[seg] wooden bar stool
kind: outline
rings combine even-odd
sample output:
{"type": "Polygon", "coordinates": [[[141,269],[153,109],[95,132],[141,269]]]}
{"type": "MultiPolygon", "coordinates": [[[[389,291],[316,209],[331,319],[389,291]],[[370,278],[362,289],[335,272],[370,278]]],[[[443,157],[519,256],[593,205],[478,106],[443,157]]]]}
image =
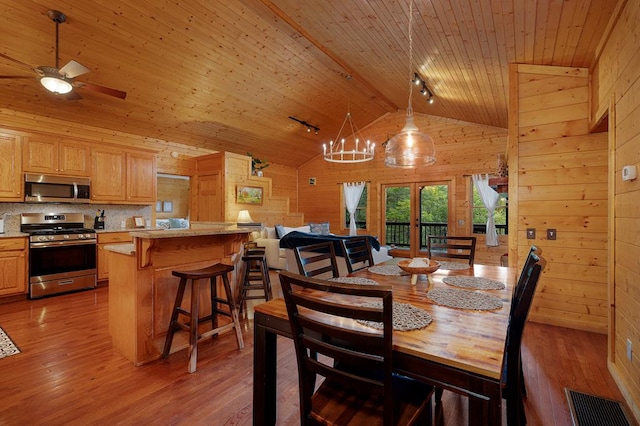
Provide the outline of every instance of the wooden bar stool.
{"type": "Polygon", "coordinates": [[[229,281],[228,274],[234,270],[233,266],[219,263],[202,269],[186,271],[172,271],[172,275],[180,278],[179,285],[163,351],[163,358],[167,357],[170,351],[175,331],[181,329],[189,332],[188,372],[192,373],[196,371],[197,353],[197,345],[198,341],[212,335],[216,335],[230,328],[235,328],[238,345],[239,349],[244,349],[244,344],[238,317],[229,281]],[[199,319],[199,283],[200,279],[209,279],[211,296],[211,315],[199,319]],[[191,285],[191,306],[189,311],[181,307],[186,285],[190,279],[191,285]],[[218,298],[216,285],[218,276],[222,278],[227,299],[218,298]],[[211,320],[212,326],[211,330],[201,334],[198,333],[198,323],[211,320]],[[219,314],[232,318],[232,322],[219,327],[217,318],[219,314]],[[190,322],[181,322],[177,319],[180,314],[188,317],[190,322]],[[228,305],[228,311],[219,309],[219,304],[228,305]]]}
{"type": "Polygon", "coordinates": [[[241,313],[246,300],[253,299],[260,299],[264,298],[267,301],[271,300],[272,296],[270,280],[264,247],[259,247],[254,243],[246,243],[242,259],[245,263],[245,267],[242,282],[240,300],[240,305],[239,309],[241,313]],[[252,290],[262,290],[263,294],[257,294],[249,295],[248,292],[252,290]]]}

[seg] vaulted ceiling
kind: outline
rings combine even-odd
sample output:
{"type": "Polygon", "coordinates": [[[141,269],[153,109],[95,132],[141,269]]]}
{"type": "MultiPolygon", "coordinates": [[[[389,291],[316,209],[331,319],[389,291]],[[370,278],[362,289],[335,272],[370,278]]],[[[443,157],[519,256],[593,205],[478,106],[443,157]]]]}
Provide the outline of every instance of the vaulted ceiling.
{"type": "Polygon", "coordinates": [[[322,144],[335,137],[349,108],[355,124],[362,129],[387,113],[407,108],[410,76],[418,71],[436,97],[434,104],[428,104],[415,89],[412,101],[414,112],[507,128],[508,63],[585,67],[593,66],[601,39],[616,8],[615,0],[413,0],[413,66],[409,67],[409,0],[120,0],[98,1],[45,0],[0,0],[4,21],[0,29],[0,53],[32,67],[55,65],[55,25],[46,13],[51,9],[62,11],[68,19],[59,26],[60,67],[73,59],[92,71],[75,79],[128,92],[124,100],[83,88],[76,89],[83,99],[71,100],[44,91],[28,66],[0,57],[0,75],[34,78],[0,78],[0,107],[204,148],[242,153],[249,152],[276,163],[297,166],[320,153],[322,144]],[[288,117],[292,116],[321,128],[317,135],[288,117]]]}

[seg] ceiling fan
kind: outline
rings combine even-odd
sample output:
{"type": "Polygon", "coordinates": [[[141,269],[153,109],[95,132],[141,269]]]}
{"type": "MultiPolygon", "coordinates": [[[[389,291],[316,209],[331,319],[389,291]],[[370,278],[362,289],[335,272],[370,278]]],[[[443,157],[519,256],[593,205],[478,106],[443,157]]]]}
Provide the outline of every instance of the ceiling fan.
{"type": "MultiPolygon", "coordinates": [[[[66,99],[73,100],[83,98],[73,89],[80,88],[93,91],[123,99],[126,97],[126,92],[90,83],[75,81],[76,77],[91,72],[88,68],[78,62],[71,60],[61,68],[59,68],[58,42],[59,24],[66,21],[66,17],[62,12],[55,10],[49,10],[48,15],[56,25],[55,63],[55,67],[45,66],[31,67],[30,65],[1,53],[1,57],[18,64],[31,70],[42,85],[46,89],[55,94],[64,95],[66,99]]],[[[32,78],[25,76],[0,75],[0,79],[32,78]]]]}

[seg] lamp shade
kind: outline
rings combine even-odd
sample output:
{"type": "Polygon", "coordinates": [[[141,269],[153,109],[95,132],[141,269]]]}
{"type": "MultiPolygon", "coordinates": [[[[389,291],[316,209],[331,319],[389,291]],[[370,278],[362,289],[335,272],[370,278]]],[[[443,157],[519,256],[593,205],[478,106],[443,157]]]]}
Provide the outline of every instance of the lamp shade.
{"type": "Polygon", "coordinates": [[[419,131],[413,120],[413,116],[409,114],[403,129],[386,143],[385,152],[385,165],[391,167],[403,167],[407,168],[434,164],[436,160],[434,142],[430,136],[419,131]]]}
{"type": "Polygon", "coordinates": [[[48,90],[54,93],[60,94],[64,94],[69,93],[72,89],[72,85],[66,80],[61,77],[54,75],[46,74],[40,78],[40,83],[48,90]]]}
{"type": "Polygon", "coordinates": [[[252,223],[253,221],[248,211],[249,210],[240,210],[238,214],[237,221],[237,223],[252,223]]]}

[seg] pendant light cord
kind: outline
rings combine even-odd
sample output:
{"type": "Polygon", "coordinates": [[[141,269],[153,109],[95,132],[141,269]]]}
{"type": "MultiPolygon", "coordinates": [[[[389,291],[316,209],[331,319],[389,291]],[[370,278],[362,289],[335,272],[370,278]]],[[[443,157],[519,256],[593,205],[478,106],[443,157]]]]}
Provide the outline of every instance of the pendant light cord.
{"type": "Polygon", "coordinates": [[[408,75],[410,83],[410,87],[408,103],[407,117],[413,117],[412,104],[412,93],[413,89],[412,74],[412,61],[413,57],[412,36],[413,7],[413,0],[411,0],[410,3],[409,26],[408,30],[409,44],[409,71],[408,75]]]}

